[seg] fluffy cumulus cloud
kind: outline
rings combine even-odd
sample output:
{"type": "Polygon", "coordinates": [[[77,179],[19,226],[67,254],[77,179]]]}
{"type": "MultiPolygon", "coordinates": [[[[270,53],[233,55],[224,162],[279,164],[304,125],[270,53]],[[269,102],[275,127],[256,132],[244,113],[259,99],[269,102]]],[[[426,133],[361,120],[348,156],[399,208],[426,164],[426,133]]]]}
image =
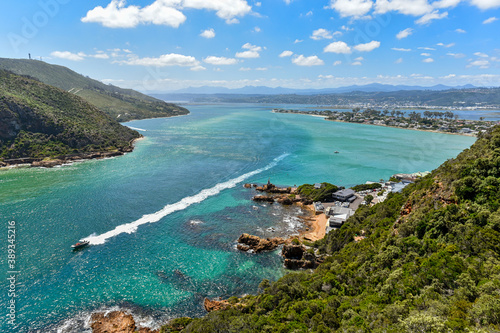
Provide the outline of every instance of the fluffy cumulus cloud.
{"type": "Polygon", "coordinates": [[[171,54],[165,54],[158,57],[148,57],[142,58],[135,56],[130,57],[129,59],[117,62],[120,63],[130,65],[148,66],[157,67],[175,66],[190,67],[196,68],[201,65],[194,57],[190,56],[180,55],[182,54],[169,53],[171,54]]]}
{"type": "Polygon", "coordinates": [[[361,17],[367,14],[371,10],[373,6],[373,2],[370,0],[331,0],[329,8],[336,10],[340,15],[342,17],[361,17]]]}
{"type": "Polygon", "coordinates": [[[209,1],[193,0],[157,0],[147,6],[143,7],[132,5],[127,5],[125,0],[112,0],[106,7],[98,6],[88,12],[81,20],[87,23],[91,22],[95,23],[99,23],[106,27],[113,28],[133,28],[140,24],[146,24],[165,25],[177,28],[181,24],[185,22],[186,18],[182,11],[184,9],[191,9],[210,10],[215,11],[217,16],[223,19],[228,23],[238,23],[237,17],[242,17],[251,12],[251,6],[249,6],[246,0],[213,0],[209,1]]]}
{"type": "Polygon", "coordinates": [[[480,59],[478,60],[472,61],[466,66],[469,67],[478,67],[481,69],[487,69],[490,67],[490,63],[488,60],[484,59],[480,59]]]}
{"type": "Polygon", "coordinates": [[[108,54],[103,51],[99,51],[98,50],[96,54],[87,54],[83,52],[74,53],[67,51],[55,51],[51,53],[51,56],[62,59],[74,61],[81,61],[87,58],[105,59],[109,59],[110,57],[108,54]]]}
{"type": "Polygon", "coordinates": [[[292,63],[293,63],[299,66],[315,66],[324,65],[324,61],[319,58],[316,56],[312,56],[306,57],[302,55],[297,55],[292,59],[292,63]]]}
{"type": "Polygon", "coordinates": [[[209,56],[205,58],[202,60],[206,63],[214,65],[230,65],[237,64],[238,62],[238,60],[233,58],[219,57],[215,56],[209,56]]]}
{"type": "Polygon", "coordinates": [[[315,30],[310,37],[310,38],[314,40],[331,39],[338,35],[342,35],[342,33],[338,31],[334,32],[333,33],[325,29],[321,28],[316,30],[315,30]]]}
{"type": "Polygon", "coordinates": [[[491,9],[500,7],[500,0],[471,0],[471,3],[479,8],[483,10],[491,9]]]}
{"type": "Polygon", "coordinates": [[[54,57],[67,60],[76,61],[80,61],[84,59],[84,54],[80,53],[81,54],[77,54],[67,51],[55,51],[50,54],[54,57]]]}
{"type": "Polygon", "coordinates": [[[413,29],[412,28],[408,28],[399,32],[396,36],[397,39],[403,39],[409,36],[413,33],[413,29]]]}
{"type": "Polygon", "coordinates": [[[215,33],[214,29],[206,29],[208,30],[204,30],[200,35],[200,36],[205,38],[210,39],[215,37],[215,33]]]}
{"type": "Polygon", "coordinates": [[[355,50],[362,52],[370,52],[379,47],[380,47],[380,42],[378,41],[371,41],[371,42],[363,44],[359,44],[355,46],[354,47],[355,50]]]}
{"type": "MultiPolygon", "coordinates": [[[[421,17],[417,22],[419,24],[427,24],[437,19],[442,19],[448,16],[448,12],[443,12],[442,10],[455,7],[464,0],[439,0],[435,1],[429,0],[330,0],[329,8],[336,10],[341,17],[362,18],[372,14],[384,14],[390,12],[395,12],[400,14],[421,17]]],[[[479,7],[487,8],[485,7],[493,8],[495,2],[500,4],[500,0],[471,0],[472,3],[479,7]]]]}
{"type": "Polygon", "coordinates": [[[432,58],[425,58],[427,59],[423,59],[422,62],[426,63],[430,63],[434,62],[434,59],[432,58]]]}
{"type": "Polygon", "coordinates": [[[293,52],[288,50],[286,50],[282,52],[279,56],[280,57],[288,57],[293,55],[293,52]]]}
{"type": "Polygon", "coordinates": [[[259,58],[260,56],[260,52],[262,51],[262,47],[253,45],[249,43],[247,43],[242,46],[243,49],[247,49],[245,50],[247,51],[237,52],[235,56],[239,58],[259,58]]]}
{"type": "Polygon", "coordinates": [[[351,49],[345,42],[341,41],[336,41],[338,42],[333,42],[328,45],[324,48],[324,52],[342,54],[349,54],[351,53],[351,49]]]}

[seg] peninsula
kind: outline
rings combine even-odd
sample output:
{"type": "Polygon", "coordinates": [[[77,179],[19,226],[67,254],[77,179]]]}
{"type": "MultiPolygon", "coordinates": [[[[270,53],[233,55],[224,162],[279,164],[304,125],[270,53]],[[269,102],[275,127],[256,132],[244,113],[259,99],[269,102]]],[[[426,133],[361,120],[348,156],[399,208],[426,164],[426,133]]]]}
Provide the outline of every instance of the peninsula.
{"type": "Polygon", "coordinates": [[[384,110],[382,111],[369,108],[363,111],[359,108],[355,108],[350,111],[341,111],[321,110],[307,111],[284,109],[273,109],[272,112],[277,113],[289,113],[309,115],[323,117],[325,120],[343,122],[384,126],[408,129],[437,132],[449,134],[455,134],[471,136],[476,136],[481,132],[485,132],[499,123],[495,121],[475,120],[468,120],[458,119],[457,115],[450,111],[443,112],[439,111],[425,111],[421,113],[414,111],[407,114],[401,111],[391,110],[393,111],[384,110]]]}

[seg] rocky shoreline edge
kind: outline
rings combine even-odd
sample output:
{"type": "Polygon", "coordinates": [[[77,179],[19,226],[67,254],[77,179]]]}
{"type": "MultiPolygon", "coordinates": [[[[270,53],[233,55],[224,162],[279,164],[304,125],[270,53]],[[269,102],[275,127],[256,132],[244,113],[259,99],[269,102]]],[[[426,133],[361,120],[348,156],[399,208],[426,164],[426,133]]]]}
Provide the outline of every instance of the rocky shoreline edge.
{"type": "Polygon", "coordinates": [[[145,137],[142,136],[131,141],[128,146],[112,151],[102,151],[64,155],[58,156],[54,158],[35,158],[29,157],[4,160],[0,160],[0,168],[8,168],[20,166],[51,168],[57,166],[70,163],[79,162],[92,159],[102,159],[120,156],[133,151],[135,147],[134,144],[145,137]]]}
{"type": "MultiPolygon", "coordinates": [[[[273,251],[282,245],[281,254],[284,260],[284,267],[291,270],[306,269],[314,269],[325,260],[316,254],[313,248],[301,243],[300,239],[308,241],[306,235],[310,228],[308,228],[298,236],[264,238],[244,233],[237,240],[237,249],[243,252],[259,254],[258,253],[273,251]]],[[[93,333],[159,333],[163,330],[144,327],[138,327],[132,315],[122,311],[113,311],[108,313],[98,312],[92,314],[90,324],[93,333]]],[[[269,183],[260,187],[254,184],[245,184],[244,188],[253,188],[265,194],[253,196],[252,200],[256,202],[278,203],[285,205],[298,204],[309,210],[308,206],[312,203],[309,199],[294,195],[294,188],[281,188],[269,183]]],[[[207,313],[229,308],[242,308],[246,306],[244,296],[240,297],[232,297],[228,299],[212,299],[204,298],[203,306],[207,313]]],[[[185,328],[193,319],[186,317],[172,319],[163,326],[168,328],[167,332],[178,332],[185,328]]],[[[307,226],[313,218],[300,216],[307,226]]]]}

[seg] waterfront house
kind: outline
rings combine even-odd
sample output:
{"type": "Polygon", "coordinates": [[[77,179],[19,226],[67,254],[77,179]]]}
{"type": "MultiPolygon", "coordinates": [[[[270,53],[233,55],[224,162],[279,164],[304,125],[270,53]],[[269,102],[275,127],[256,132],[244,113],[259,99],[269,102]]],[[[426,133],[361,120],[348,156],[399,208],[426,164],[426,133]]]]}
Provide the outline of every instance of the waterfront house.
{"type": "Polygon", "coordinates": [[[335,207],[330,207],[329,213],[331,214],[330,218],[329,219],[329,226],[332,227],[341,227],[346,220],[355,213],[354,212],[353,210],[349,208],[334,206],[335,207]]]}
{"type": "Polygon", "coordinates": [[[339,201],[346,202],[351,202],[355,200],[356,199],[355,192],[354,190],[350,189],[342,189],[344,190],[340,190],[332,194],[333,198],[339,201]]]}
{"type": "Polygon", "coordinates": [[[320,202],[313,202],[314,209],[316,214],[320,214],[320,213],[324,212],[325,209],[322,203],[320,202]]]}

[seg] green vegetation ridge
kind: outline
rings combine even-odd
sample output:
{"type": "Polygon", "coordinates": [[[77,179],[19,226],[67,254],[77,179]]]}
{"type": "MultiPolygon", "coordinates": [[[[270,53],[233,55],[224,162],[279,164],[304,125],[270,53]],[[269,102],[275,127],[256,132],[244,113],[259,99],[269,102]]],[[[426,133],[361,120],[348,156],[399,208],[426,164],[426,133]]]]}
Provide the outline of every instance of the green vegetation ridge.
{"type": "Polygon", "coordinates": [[[79,74],[65,67],[46,63],[42,61],[23,59],[12,59],[0,58],[0,69],[7,70],[19,75],[29,76],[38,80],[46,84],[54,86],[81,97],[88,102],[99,108],[113,118],[121,122],[139,119],[165,117],[184,115],[190,113],[187,109],[173,104],[162,101],[130,89],[124,89],[111,85],[107,85],[101,82],[79,74]]]}
{"type": "Polygon", "coordinates": [[[371,207],[363,205],[339,230],[328,233],[324,239],[315,243],[316,251],[327,255],[326,261],[313,271],[304,271],[288,274],[276,282],[262,281],[257,296],[246,296],[238,302],[246,306],[211,312],[198,320],[178,319],[163,327],[162,332],[433,332],[500,332],[500,126],[485,133],[481,133],[474,145],[399,193],[390,194],[387,200],[371,207]]]}
{"type": "Polygon", "coordinates": [[[96,152],[114,152],[118,153],[132,150],[132,141],[141,136],[138,132],[121,125],[94,106],[77,96],[35,80],[0,70],[0,160],[27,158],[41,159],[96,152]]]}

